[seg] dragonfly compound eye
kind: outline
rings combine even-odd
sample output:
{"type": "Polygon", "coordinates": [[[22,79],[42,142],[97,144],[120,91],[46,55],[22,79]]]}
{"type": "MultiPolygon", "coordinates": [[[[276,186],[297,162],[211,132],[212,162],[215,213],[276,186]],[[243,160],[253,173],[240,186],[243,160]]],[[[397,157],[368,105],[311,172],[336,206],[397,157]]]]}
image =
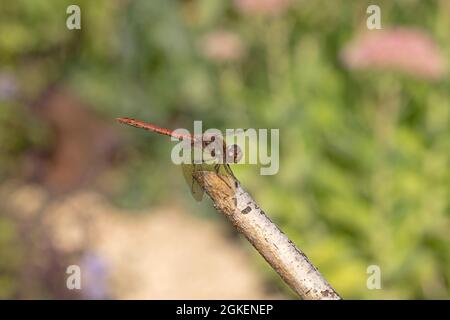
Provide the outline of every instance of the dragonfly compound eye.
{"type": "Polygon", "coordinates": [[[235,144],[234,144],[227,147],[227,160],[232,163],[237,163],[241,160],[242,156],[242,152],[239,146],[235,144]]]}

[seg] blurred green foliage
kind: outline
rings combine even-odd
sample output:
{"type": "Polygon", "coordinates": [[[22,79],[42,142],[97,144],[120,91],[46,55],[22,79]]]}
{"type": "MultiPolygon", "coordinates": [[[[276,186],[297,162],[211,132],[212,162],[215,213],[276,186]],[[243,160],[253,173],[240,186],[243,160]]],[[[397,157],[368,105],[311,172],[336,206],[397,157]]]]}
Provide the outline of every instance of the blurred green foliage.
{"type": "Polygon", "coordinates": [[[12,294],[17,291],[20,280],[20,272],[19,272],[21,264],[24,263],[23,250],[21,243],[18,237],[19,235],[16,224],[12,220],[5,217],[0,217],[0,248],[3,250],[0,250],[0,298],[4,299],[8,298],[12,298],[12,294]]]}
{"type": "MultiPolygon", "coordinates": [[[[373,71],[348,71],[339,60],[340,51],[352,37],[365,30],[367,1],[297,1],[282,15],[270,17],[245,15],[236,10],[233,2],[215,0],[159,1],[63,1],[3,0],[0,12],[0,71],[12,74],[25,101],[31,101],[54,81],[69,87],[106,118],[121,116],[135,117],[169,127],[189,127],[196,120],[202,120],[206,126],[221,128],[280,128],[280,172],[274,176],[258,176],[258,168],[235,166],[234,171],[244,185],[296,244],[304,250],[338,292],[345,298],[450,298],[450,240],[449,236],[450,194],[450,106],[448,77],[437,81],[426,81],[391,72],[373,71]],[[213,62],[201,53],[201,42],[207,32],[227,29],[242,38],[245,54],[237,61],[213,62]],[[78,3],[82,11],[82,31],[68,31],[65,26],[65,7],[78,3]],[[372,264],[379,265],[382,273],[382,290],[368,290],[366,268],[372,264]]],[[[139,207],[169,201],[172,194],[167,192],[183,178],[169,160],[170,145],[162,138],[131,130],[130,156],[123,172],[125,183],[116,198],[120,205],[139,207]]],[[[0,103],[0,176],[12,175],[24,151],[32,146],[45,146],[48,138],[38,122],[34,124],[24,102],[3,99],[0,103]],[[21,119],[27,119],[33,126],[24,126],[21,119]]],[[[440,46],[448,62],[450,54],[450,13],[447,1],[380,1],[383,26],[413,26],[427,31],[440,46]]],[[[3,222],[0,226],[0,248],[6,248],[10,240],[3,222]]]]}

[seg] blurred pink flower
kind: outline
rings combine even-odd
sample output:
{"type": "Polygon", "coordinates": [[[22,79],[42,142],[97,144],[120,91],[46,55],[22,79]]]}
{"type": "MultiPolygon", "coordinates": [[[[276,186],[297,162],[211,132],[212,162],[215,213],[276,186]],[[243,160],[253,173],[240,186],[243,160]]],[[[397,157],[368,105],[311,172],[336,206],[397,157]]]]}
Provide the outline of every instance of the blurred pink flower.
{"type": "Polygon", "coordinates": [[[402,28],[383,31],[372,31],[361,36],[345,48],[342,53],[342,58],[344,62],[349,68],[356,69],[364,69],[369,68],[399,71],[427,79],[437,79],[443,76],[446,71],[446,63],[439,49],[432,39],[425,33],[418,30],[402,28]]]}
{"type": "Polygon", "coordinates": [[[207,34],[203,39],[201,43],[201,50],[204,56],[213,61],[218,62],[234,61],[242,58],[245,53],[244,46],[240,38],[237,34],[227,31],[215,31],[207,34]]]}
{"type": "Polygon", "coordinates": [[[290,6],[291,0],[234,0],[235,5],[240,12],[247,14],[276,15],[284,11],[290,6]]]}

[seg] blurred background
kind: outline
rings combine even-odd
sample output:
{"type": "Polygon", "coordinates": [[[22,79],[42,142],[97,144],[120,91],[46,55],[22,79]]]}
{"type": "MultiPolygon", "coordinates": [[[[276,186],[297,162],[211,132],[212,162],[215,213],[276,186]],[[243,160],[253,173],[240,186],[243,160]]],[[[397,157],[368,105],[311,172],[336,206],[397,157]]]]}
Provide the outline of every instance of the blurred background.
{"type": "Polygon", "coordinates": [[[0,17],[0,298],[130,298],[291,299],[296,297],[244,239],[213,208],[209,199],[197,204],[193,199],[178,167],[170,163],[171,139],[117,124],[115,117],[133,117],[171,128],[192,128],[193,120],[202,120],[205,128],[280,128],[280,172],[273,176],[260,176],[258,166],[233,166],[234,173],[265,211],[307,255],[344,299],[450,299],[450,109],[448,67],[450,52],[450,1],[405,0],[393,1],[195,0],[173,1],[161,0],[47,0],[1,0],[0,17]],[[72,3],[81,7],[81,30],[66,29],[66,8],[72,3]],[[82,273],[82,290],[67,290],[67,266],[79,265],[82,273]],[[368,266],[377,264],[381,271],[381,290],[369,290],[366,285],[368,266]],[[377,4],[381,9],[381,30],[367,30],[368,5],[377,4]]]}

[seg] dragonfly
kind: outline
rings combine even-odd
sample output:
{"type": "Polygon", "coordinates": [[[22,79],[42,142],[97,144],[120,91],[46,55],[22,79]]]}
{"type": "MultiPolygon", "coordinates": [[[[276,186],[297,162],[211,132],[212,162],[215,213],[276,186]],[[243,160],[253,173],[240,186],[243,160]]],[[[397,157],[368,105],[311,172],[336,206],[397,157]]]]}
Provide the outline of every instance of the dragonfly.
{"type": "MultiPolygon", "coordinates": [[[[184,134],[146,122],[130,118],[115,118],[118,122],[124,124],[174,138],[181,141],[191,144],[192,147],[202,149],[203,161],[207,162],[206,170],[214,170],[219,176],[223,173],[231,176],[236,179],[228,163],[238,163],[242,157],[242,152],[240,148],[237,144],[227,145],[222,135],[218,134],[203,134],[199,135],[193,134],[184,134]]],[[[201,201],[203,197],[203,190],[193,177],[196,171],[205,169],[204,163],[197,164],[193,161],[190,163],[181,165],[184,177],[191,189],[191,193],[196,201],[201,201]]],[[[227,181],[221,178],[230,188],[232,188],[227,181]]]]}

